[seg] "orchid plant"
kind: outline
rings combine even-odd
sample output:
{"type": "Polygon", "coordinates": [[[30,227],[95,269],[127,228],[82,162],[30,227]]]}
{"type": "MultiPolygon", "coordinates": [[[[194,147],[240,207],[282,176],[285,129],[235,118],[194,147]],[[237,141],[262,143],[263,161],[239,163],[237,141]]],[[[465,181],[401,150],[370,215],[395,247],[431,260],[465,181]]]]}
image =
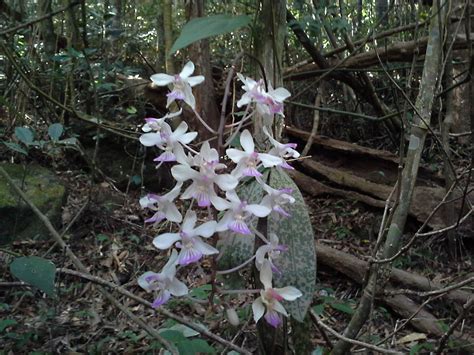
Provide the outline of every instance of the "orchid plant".
{"type": "MultiPolygon", "coordinates": [[[[189,144],[197,139],[197,132],[188,132],[189,126],[183,121],[173,130],[171,121],[180,115],[186,106],[196,113],[196,101],[191,89],[204,81],[204,76],[193,76],[194,64],[189,61],[178,75],[155,74],[150,77],[154,85],[169,87],[167,108],[174,102],[183,107],[177,111],[169,113],[161,118],[146,118],[140,142],[147,147],[157,147],[162,151],[154,160],[160,165],[164,163],[173,164],[170,171],[176,182],[175,188],[163,195],[149,194],[140,199],[140,206],[152,212],[145,222],[155,226],[166,221],[176,225],[173,232],[158,234],[152,244],[159,250],[171,250],[169,259],[161,273],[145,272],[138,280],[138,284],[147,291],[155,294],[154,307],[161,306],[172,297],[186,296],[189,288],[175,277],[178,270],[188,265],[201,262],[206,256],[217,256],[221,252],[216,248],[214,235],[218,233],[225,239],[225,232],[229,231],[243,238],[252,234],[261,239],[255,254],[249,261],[254,260],[263,289],[248,292],[259,292],[260,296],[252,304],[255,322],[263,318],[267,323],[276,328],[288,314],[281,301],[293,301],[302,296],[301,292],[290,284],[280,288],[273,288],[272,279],[285,272],[278,267],[278,258],[289,249],[279,243],[279,237],[273,232],[266,236],[256,229],[250,221],[256,218],[266,218],[276,214],[280,218],[290,218],[290,205],[296,202],[291,188],[276,189],[268,185],[263,177],[265,169],[293,169],[287,160],[300,157],[295,144],[279,143],[265,127],[264,131],[272,147],[266,152],[256,151],[254,140],[249,129],[240,130],[256,113],[265,116],[283,115],[283,101],[291,95],[285,88],[272,89],[271,85],[265,86],[263,80],[256,81],[239,73],[237,77],[243,84],[244,95],[237,101],[237,107],[245,107],[244,115],[237,124],[228,125],[227,142],[219,151],[211,147],[209,141],[203,142],[199,150],[189,144]],[[265,194],[259,203],[250,203],[242,199],[237,192],[240,186],[252,179],[260,185],[265,194]],[[239,133],[240,148],[227,148],[233,139],[239,133]],[[183,201],[178,208],[178,199],[183,201]]],[[[221,136],[218,142],[225,142],[221,136]]]]}

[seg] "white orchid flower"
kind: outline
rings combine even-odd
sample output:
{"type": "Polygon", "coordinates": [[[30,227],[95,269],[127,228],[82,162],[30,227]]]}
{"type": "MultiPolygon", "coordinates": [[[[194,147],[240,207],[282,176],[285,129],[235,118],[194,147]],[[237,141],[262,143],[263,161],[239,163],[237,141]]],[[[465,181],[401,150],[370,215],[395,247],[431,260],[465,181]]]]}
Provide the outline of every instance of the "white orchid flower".
{"type": "Polygon", "coordinates": [[[260,217],[266,217],[271,212],[271,208],[256,204],[249,204],[245,201],[242,202],[235,191],[227,191],[226,196],[230,203],[227,210],[222,218],[217,224],[216,231],[220,232],[228,230],[241,234],[247,235],[252,234],[246,222],[253,215],[260,217]]]}
{"type": "Polygon", "coordinates": [[[164,120],[172,118],[179,116],[182,112],[181,108],[179,111],[171,113],[167,113],[166,115],[161,118],[145,118],[146,123],[143,125],[142,130],[143,131],[147,133],[152,131],[159,132],[160,132],[162,128],[162,124],[166,121],[164,120]]]}
{"type": "Polygon", "coordinates": [[[291,215],[283,207],[283,205],[290,204],[294,203],[295,201],[294,197],[290,196],[293,190],[291,188],[275,189],[268,185],[264,184],[262,186],[267,193],[262,200],[261,205],[267,207],[285,217],[289,217],[291,215]]]}
{"type": "Polygon", "coordinates": [[[272,272],[270,263],[266,260],[262,266],[260,272],[260,280],[264,286],[264,290],[260,290],[260,296],[252,303],[252,307],[255,322],[258,322],[263,315],[267,323],[276,328],[282,323],[282,320],[280,314],[286,317],[289,316],[281,303],[282,300],[292,301],[302,296],[301,291],[291,286],[280,288],[272,288],[272,272]]]}
{"type": "Polygon", "coordinates": [[[158,133],[152,132],[143,134],[139,140],[145,146],[156,146],[164,151],[161,155],[154,159],[154,161],[161,162],[177,161],[179,156],[180,159],[185,159],[185,155],[182,146],[188,144],[197,137],[197,132],[187,132],[188,126],[183,120],[173,132],[171,128],[166,122],[161,123],[161,128],[158,133]]]}
{"type": "Polygon", "coordinates": [[[187,265],[201,259],[203,255],[210,255],[219,253],[219,251],[213,247],[203,242],[200,237],[207,238],[211,237],[214,233],[216,229],[216,221],[208,221],[195,228],[195,225],[197,221],[197,214],[193,211],[188,211],[184,218],[180,231],[177,233],[164,233],[154,238],[153,243],[156,248],[163,250],[170,248],[174,243],[177,248],[181,249],[178,259],[178,263],[181,265],[187,265]]]}
{"type": "Polygon", "coordinates": [[[178,165],[174,166],[171,170],[173,177],[178,181],[183,182],[188,180],[192,180],[191,185],[183,192],[182,199],[188,199],[192,198],[196,199],[199,207],[208,207],[212,204],[217,210],[223,210],[228,207],[228,203],[222,198],[217,195],[214,184],[216,185],[223,191],[228,191],[234,189],[238,183],[238,179],[230,174],[217,174],[216,171],[227,167],[223,164],[219,163],[219,158],[217,150],[211,149],[209,144],[206,140],[203,144],[199,153],[193,159],[191,165],[197,167],[199,171],[186,164],[178,165]]]}
{"type": "Polygon", "coordinates": [[[260,163],[265,167],[273,167],[282,164],[283,160],[279,157],[265,153],[259,153],[255,152],[255,145],[251,134],[248,130],[244,130],[240,136],[240,143],[244,151],[232,148],[226,150],[227,156],[237,165],[232,174],[238,178],[242,176],[250,176],[259,177],[263,175],[257,169],[260,163]]]}
{"type": "Polygon", "coordinates": [[[291,158],[295,159],[300,157],[300,153],[297,151],[295,149],[297,145],[296,143],[281,143],[274,139],[268,131],[267,127],[264,126],[263,129],[264,133],[265,133],[274,147],[267,153],[281,158],[282,158],[283,162],[279,165],[286,169],[295,169],[291,165],[286,162],[286,160],[291,158]]]}
{"type": "Polygon", "coordinates": [[[237,103],[237,107],[239,108],[252,102],[256,102],[256,108],[259,113],[266,116],[277,114],[284,116],[283,109],[283,101],[291,95],[288,90],[281,88],[273,89],[270,83],[268,86],[268,93],[265,89],[263,80],[256,81],[248,77],[244,77],[242,74],[238,73],[238,77],[244,85],[242,87],[245,92],[237,103]]]}
{"type": "Polygon", "coordinates": [[[172,85],[172,91],[167,94],[167,108],[176,100],[182,100],[190,106],[194,111],[195,107],[195,100],[191,88],[203,82],[205,78],[201,75],[195,76],[191,76],[195,69],[194,64],[190,61],[185,64],[185,65],[180,73],[175,75],[171,75],[162,73],[152,75],[150,78],[155,86],[163,86],[172,85]]]}
{"type": "Polygon", "coordinates": [[[165,265],[160,273],[156,273],[149,271],[139,277],[138,282],[139,286],[146,290],[148,292],[157,292],[157,296],[153,302],[152,307],[156,308],[165,303],[170,299],[171,295],[176,296],[183,296],[189,293],[186,285],[175,277],[176,271],[176,263],[178,256],[177,250],[173,250],[171,255],[168,261],[165,265]]]}
{"type": "Polygon", "coordinates": [[[175,204],[174,201],[179,194],[181,189],[182,183],[178,183],[172,190],[165,194],[160,196],[155,194],[149,194],[141,198],[139,202],[142,208],[148,208],[156,211],[152,217],[145,220],[146,223],[152,223],[157,224],[166,218],[169,221],[179,223],[182,221],[182,216],[175,204]]]}
{"type": "Polygon", "coordinates": [[[276,259],[278,259],[282,252],[286,252],[289,248],[285,245],[279,244],[279,239],[275,233],[270,233],[270,238],[269,242],[261,246],[257,249],[256,254],[255,264],[257,269],[260,270],[265,262],[268,261],[271,267],[272,272],[277,272],[275,273],[281,274],[281,272],[276,266],[273,261],[276,259]],[[267,258],[264,257],[267,256],[267,258]]]}

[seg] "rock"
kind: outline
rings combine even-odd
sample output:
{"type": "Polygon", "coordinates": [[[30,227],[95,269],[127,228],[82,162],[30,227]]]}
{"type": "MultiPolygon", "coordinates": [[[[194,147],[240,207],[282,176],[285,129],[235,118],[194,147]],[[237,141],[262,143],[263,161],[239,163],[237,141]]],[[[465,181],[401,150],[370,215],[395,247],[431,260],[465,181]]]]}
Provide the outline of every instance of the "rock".
{"type": "MultiPolygon", "coordinates": [[[[0,166],[2,166],[12,178],[18,186],[20,186],[36,207],[47,216],[55,227],[61,226],[61,215],[62,207],[66,199],[66,190],[54,173],[48,169],[35,165],[25,167],[17,164],[1,163],[0,166]]],[[[0,245],[8,243],[14,240],[25,239],[46,239],[50,237],[49,233],[43,224],[7,182],[3,176],[0,176],[0,214],[1,218],[0,231],[0,245]]]]}

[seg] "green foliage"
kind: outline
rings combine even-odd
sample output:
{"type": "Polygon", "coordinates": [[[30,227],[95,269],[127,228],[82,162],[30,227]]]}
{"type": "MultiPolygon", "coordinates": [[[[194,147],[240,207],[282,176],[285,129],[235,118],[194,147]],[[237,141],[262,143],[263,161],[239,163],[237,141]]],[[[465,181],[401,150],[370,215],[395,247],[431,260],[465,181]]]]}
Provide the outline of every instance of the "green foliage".
{"type": "Polygon", "coordinates": [[[55,287],[54,283],[56,272],[56,267],[51,261],[37,256],[30,256],[26,257],[15,258],[13,262],[10,265],[10,271],[14,276],[27,283],[38,288],[50,296],[54,296],[55,287]]]}
{"type": "MultiPolygon", "coordinates": [[[[188,339],[199,334],[188,327],[176,325],[170,328],[161,329],[159,333],[162,337],[170,342],[175,345],[181,355],[193,355],[199,353],[212,354],[216,353],[215,349],[210,346],[205,340],[199,339],[188,339]]],[[[160,344],[156,344],[158,349],[163,346],[160,344]]]]}
{"type": "Polygon", "coordinates": [[[19,141],[20,140],[23,144],[28,145],[29,145],[34,142],[33,141],[34,139],[34,135],[33,131],[29,128],[23,127],[16,127],[15,130],[15,135],[19,141]]]}
{"type": "Polygon", "coordinates": [[[1,320],[0,321],[0,333],[4,332],[7,328],[13,326],[17,324],[17,321],[13,319],[3,319],[1,320]]]}
{"type": "Polygon", "coordinates": [[[194,288],[191,290],[190,291],[190,296],[195,298],[203,300],[208,299],[209,294],[211,291],[212,290],[212,286],[208,284],[206,284],[198,287],[194,288]]]}
{"type": "Polygon", "coordinates": [[[183,28],[180,35],[173,45],[169,54],[175,53],[176,51],[185,47],[199,40],[226,33],[231,32],[235,29],[249,25],[251,18],[245,15],[235,16],[224,14],[206,17],[202,17],[193,19],[186,24],[183,28]]]}
{"type": "Polygon", "coordinates": [[[55,124],[51,124],[48,128],[48,134],[52,140],[57,141],[58,141],[62,134],[63,134],[64,128],[62,124],[58,123],[53,123],[55,124]]]}
{"type": "Polygon", "coordinates": [[[276,276],[274,282],[277,287],[293,286],[300,290],[304,295],[292,302],[285,302],[285,307],[296,320],[302,322],[312,301],[315,288],[316,278],[316,256],[314,244],[314,236],[308,211],[301,193],[295,183],[288,175],[288,174],[280,169],[271,170],[269,185],[276,189],[289,188],[293,188],[293,196],[296,201],[291,206],[291,216],[287,218],[281,217],[280,215],[272,214],[268,217],[268,232],[276,234],[279,238],[280,243],[288,246],[288,251],[282,254],[280,258],[275,261],[280,270],[285,270],[281,276],[276,276]]]}

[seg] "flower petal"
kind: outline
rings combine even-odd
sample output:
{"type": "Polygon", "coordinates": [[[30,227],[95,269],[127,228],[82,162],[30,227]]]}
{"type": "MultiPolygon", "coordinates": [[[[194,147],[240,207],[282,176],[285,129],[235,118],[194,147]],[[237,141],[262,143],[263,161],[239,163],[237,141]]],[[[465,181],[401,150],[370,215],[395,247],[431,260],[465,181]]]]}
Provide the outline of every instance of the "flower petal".
{"type": "Polygon", "coordinates": [[[267,207],[260,205],[256,204],[246,205],[245,210],[247,211],[258,217],[264,217],[268,216],[271,212],[271,209],[267,207]]]}
{"type": "Polygon", "coordinates": [[[156,248],[163,250],[170,248],[173,243],[181,239],[180,235],[177,233],[164,233],[154,238],[153,243],[156,248]]]}
{"type": "Polygon", "coordinates": [[[195,241],[194,248],[200,252],[204,255],[209,255],[218,254],[219,252],[219,250],[218,250],[204,242],[198,238],[195,238],[194,243],[195,241]]]}
{"type": "Polygon", "coordinates": [[[187,78],[194,72],[195,68],[194,64],[192,61],[188,61],[183,68],[179,75],[181,79],[185,79],[187,78]]]}
{"type": "Polygon", "coordinates": [[[146,281],[151,277],[154,277],[159,275],[153,272],[149,271],[143,274],[138,278],[137,282],[139,286],[148,292],[150,292],[155,289],[150,282],[146,281]]]}
{"type": "Polygon", "coordinates": [[[285,286],[287,287],[279,288],[275,288],[274,290],[284,299],[288,301],[292,301],[302,296],[302,292],[294,287],[290,286],[285,286]]]}
{"type": "Polygon", "coordinates": [[[276,328],[280,327],[279,326],[282,322],[281,318],[278,313],[273,310],[268,310],[264,317],[267,323],[271,325],[272,327],[276,328]]]}
{"type": "Polygon", "coordinates": [[[183,296],[187,294],[188,294],[188,289],[186,285],[182,282],[175,278],[170,282],[168,290],[174,296],[183,296]]]}
{"type": "Polygon", "coordinates": [[[279,165],[283,163],[285,161],[279,157],[275,156],[265,153],[259,153],[259,158],[261,161],[264,167],[271,167],[279,165]]]}
{"type": "Polygon", "coordinates": [[[193,87],[202,83],[203,81],[204,83],[205,77],[202,75],[197,75],[199,76],[195,76],[187,78],[187,81],[191,87],[193,87]]]}
{"type": "Polygon", "coordinates": [[[216,221],[209,221],[205,223],[204,223],[198,227],[194,230],[195,235],[197,235],[201,236],[205,238],[208,238],[214,234],[216,229],[217,223],[216,221]]]}
{"type": "Polygon", "coordinates": [[[218,186],[221,190],[226,191],[230,190],[235,189],[238,183],[238,179],[235,177],[229,174],[221,174],[223,175],[218,175],[214,180],[214,181],[218,186]]]}
{"type": "Polygon", "coordinates": [[[226,155],[235,163],[239,163],[240,160],[245,158],[249,156],[248,155],[247,153],[237,149],[231,148],[226,150],[226,155]]]}
{"type": "Polygon", "coordinates": [[[158,74],[153,74],[150,78],[150,79],[155,85],[160,86],[164,86],[168,85],[173,82],[174,82],[175,79],[174,76],[169,75],[167,74],[162,73],[158,74]]]}
{"type": "Polygon", "coordinates": [[[247,130],[247,129],[243,131],[240,136],[240,141],[241,145],[247,154],[248,153],[253,153],[255,148],[254,142],[251,134],[249,130],[247,130]]]}
{"type": "Polygon", "coordinates": [[[182,231],[189,234],[193,235],[194,234],[193,230],[197,220],[197,217],[196,212],[189,210],[187,212],[182,225],[182,231]]]}
{"type": "Polygon", "coordinates": [[[157,308],[168,301],[170,299],[171,295],[169,291],[167,290],[161,290],[157,297],[154,301],[152,305],[153,308],[157,308]]]}
{"type": "Polygon", "coordinates": [[[164,143],[164,141],[159,133],[153,133],[146,133],[140,136],[139,140],[142,145],[147,146],[151,146],[160,145],[164,143]]]}
{"type": "Polygon", "coordinates": [[[264,314],[265,312],[265,307],[262,301],[262,299],[263,298],[259,297],[252,303],[252,308],[254,316],[254,321],[257,323],[264,314]]]}
{"type": "Polygon", "coordinates": [[[266,290],[272,287],[272,273],[271,266],[269,261],[265,259],[260,270],[260,280],[264,286],[266,290]]]}

